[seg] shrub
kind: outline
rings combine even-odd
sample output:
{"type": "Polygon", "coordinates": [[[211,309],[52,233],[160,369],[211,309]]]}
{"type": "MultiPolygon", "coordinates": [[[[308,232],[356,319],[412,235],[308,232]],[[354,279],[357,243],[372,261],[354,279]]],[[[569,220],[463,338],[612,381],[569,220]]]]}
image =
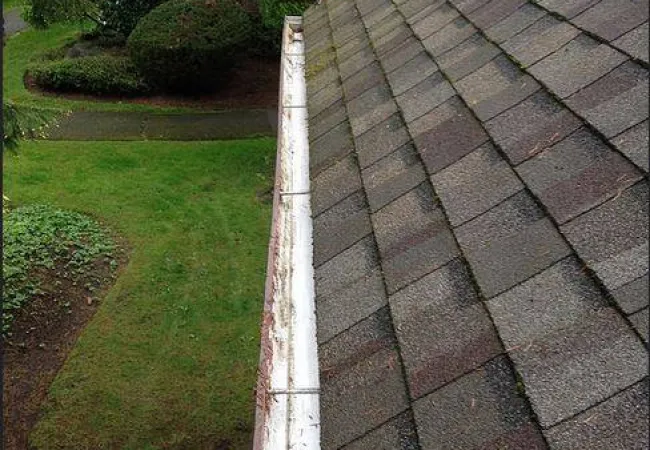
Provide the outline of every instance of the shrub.
{"type": "Polygon", "coordinates": [[[236,54],[244,47],[251,33],[251,20],[242,7],[230,0],[169,0],[153,10],[140,21],[130,36],[127,44],[131,57],[139,69],[152,84],[166,89],[186,92],[207,90],[216,86],[220,77],[232,64],[236,54]]]}
{"type": "Polygon", "coordinates": [[[79,37],[79,42],[91,42],[96,46],[102,48],[107,48],[124,47],[126,44],[126,38],[123,33],[106,29],[95,28],[94,30],[81,33],[79,37]]]}
{"type": "Polygon", "coordinates": [[[305,10],[309,6],[308,2],[300,0],[289,1],[285,0],[259,0],[259,8],[263,25],[269,29],[278,31],[278,39],[280,39],[281,35],[280,33],[283,27],[285,16],[301,16],[305,10]]]}
{"type": "Polygon", "coordinates": [[[162,3],[165,0],[100,0],[99,5],[102,20],[105,24],[103,28],[117,32],[128,37],[142,17],[143,17],[153,9],[162,3]]]}
{"type": "Polygon", "coordinates": [[[267,27],[262,23],[262,19],[260,15],[252,15],[251,18],[254,24],[248,47],[248,53],[253,56],[267,58],[267,57],[276,58],[281,53],[281,30],[273,29],[267,27]]]}
{"type": "Polygon", "coordinates": [[[66,58],[61,60],[32,64],[27,71],[37,86],[46,89],[58,91],[104,95],[108,94],[115,95],[136,95],[148,92],[149,88],[143,78],[138,72],[135,66],[128,57],[105,55],[99,55],[80,58],[66,58]]]}

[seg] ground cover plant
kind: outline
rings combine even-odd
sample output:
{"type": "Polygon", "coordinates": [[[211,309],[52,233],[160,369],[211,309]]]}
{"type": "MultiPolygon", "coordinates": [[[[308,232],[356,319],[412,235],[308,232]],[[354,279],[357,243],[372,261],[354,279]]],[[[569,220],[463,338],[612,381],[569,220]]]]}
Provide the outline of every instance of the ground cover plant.
{"type": "MultiPolygon", "coordinates": [[[[100,307],[84,330],[50,388],[42,416],[31,433],[30,443],[37,449],[62,448],[113,448],[136,449],[189,448],[245,448],[251,439],[263,285],[271,206],[264,194],[269,189],[275,143],[271,138],[228,142],[168,142],[78,143],[38,141],[22,143],[18,154],[5,154],[4,189],[18,210],[38,204],[50,204],[67,211],[76,211],[93,218],[128,242],[129,258],[112,288],[100,299],[91,303],[100,307]]],[[[34,351],[43,361],[52,349],[47,345],[34,351]]],[[[9,346],[7,363],[21,351],[9,346]]]]}
{"type": "MultiPolygon", "coordinates": [[[[30,299],[46,293],[49,282],[55,290],[67,280],[75,284],[83,282],[90,291],[97,289],[103,280],[95,278],[93,268],[97,263],[106,262],[114,269],[116,262],[112,255],[116,245],[94,220],[79,213],[57,209],[46,205],[30,205],[5,212],[4,216],[3,257],[3,289],[2,330],[3,336],[11,338],[11,328],[14,318],[30,299]],[[46,273],[49,279],[43,279],[46,273]]],[[[56,303],[60,299],[54,298],[52,302],[56,303]]]]}

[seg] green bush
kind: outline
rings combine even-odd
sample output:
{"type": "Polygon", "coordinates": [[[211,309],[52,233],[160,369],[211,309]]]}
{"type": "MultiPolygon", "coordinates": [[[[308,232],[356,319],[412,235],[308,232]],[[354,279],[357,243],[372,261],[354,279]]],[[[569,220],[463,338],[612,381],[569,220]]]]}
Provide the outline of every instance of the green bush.
{"type": "Polygon", "coordinates": [[[60,60],[32,64],[28,69],[28,73],[32,78],[36,85],[44,89],[66,92],[74,92],[101,95],[132,95],[143,94],[149,91],[149,87],[137,70],[135,66],[128,57],[105,55],[99,55],[80,58],[67,58],[60,60]]]}
{"type": "Polygon", "coordinates": [[[220,78],[231,66],[237,53],[245,46],[251,33],[251,20],[242,7],[230,0],[169,0],[153,10],[140,21],[130,36],[127,44],[130,55],[140,71],[152,84],[169,90],[182,91],[204,91],[216,87],[220,78]]]}
{"type": "Polygon", "coordinates": [[[103,28],[117,32],[128,37],[142,17],[143,17],[153,9],[162,3],[165,0],[101,0],[99,3],[99,8],[101,12],[101,17],[104,24],[103,28]]]}
{"type": "Polygon", "coordinates": [[[310,4],[309,2],[300,0],[289,1],[285,0],[259,0],[259,8],[263,25],[269,29],[278,31],[278,39],[280,39],[280,35],[284,22],[284,16],[301,16],[310,4]]]}

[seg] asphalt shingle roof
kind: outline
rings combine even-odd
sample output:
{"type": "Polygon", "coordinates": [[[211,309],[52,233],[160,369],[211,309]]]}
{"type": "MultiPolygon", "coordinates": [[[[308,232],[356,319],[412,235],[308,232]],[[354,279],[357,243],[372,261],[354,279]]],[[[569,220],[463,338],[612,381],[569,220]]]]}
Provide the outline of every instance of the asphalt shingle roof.
{"type": "Polygon", "coordinates": [[[648,0],[324,0],[304,14],[314,230],[314,257],[321,384],[322,448],[327,449],[648,449],[648,0]]]}

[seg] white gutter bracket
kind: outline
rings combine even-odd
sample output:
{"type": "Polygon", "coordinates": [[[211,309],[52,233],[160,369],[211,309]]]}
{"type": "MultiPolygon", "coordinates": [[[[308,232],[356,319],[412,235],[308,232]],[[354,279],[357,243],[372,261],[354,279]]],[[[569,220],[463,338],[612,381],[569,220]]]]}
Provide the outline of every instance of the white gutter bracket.
{"type": "Polygon", "coordinates": [[[278,153],[276,163],[273,222],[269,250],[264,318],[262,329],[262,344],[258,385],[254,450],[320,449],[319,378],[316,335],[316,328],[310,192],[304,46],[302,30],[302,17],[285,17],[282,48],[278,127],[278,153]]]}

